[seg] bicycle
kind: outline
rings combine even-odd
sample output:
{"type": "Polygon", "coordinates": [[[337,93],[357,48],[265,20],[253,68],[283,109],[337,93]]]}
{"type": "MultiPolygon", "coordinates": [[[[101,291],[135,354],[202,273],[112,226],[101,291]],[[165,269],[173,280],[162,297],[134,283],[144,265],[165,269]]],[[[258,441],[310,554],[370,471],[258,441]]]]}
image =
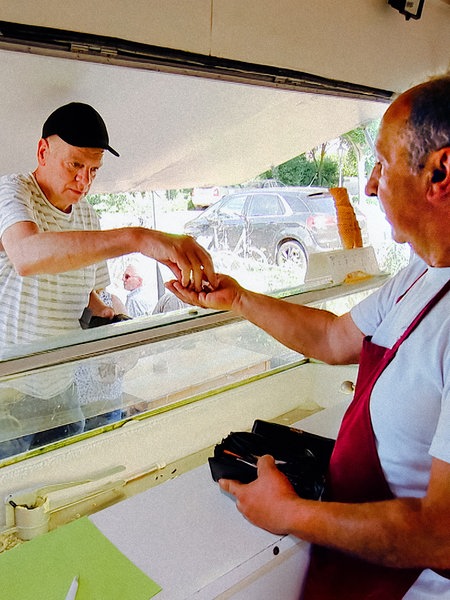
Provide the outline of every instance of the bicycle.
{"type": "Polygon", "coordinates": [[[213,231],[213,235],[207,248],[210,252],[218,269],[225,273],[232,274],[237,270],[242,269],[249,271],[254,270],[262,270],[268,263],[268,259],[264,252],[250,243],[251,224],[247,216],[239,214],[235,214],[244,222],[241,233],[234,247],[230,249],[227,233],[223,225],[223,222],[218,219],[211,223],[213,231]]]}

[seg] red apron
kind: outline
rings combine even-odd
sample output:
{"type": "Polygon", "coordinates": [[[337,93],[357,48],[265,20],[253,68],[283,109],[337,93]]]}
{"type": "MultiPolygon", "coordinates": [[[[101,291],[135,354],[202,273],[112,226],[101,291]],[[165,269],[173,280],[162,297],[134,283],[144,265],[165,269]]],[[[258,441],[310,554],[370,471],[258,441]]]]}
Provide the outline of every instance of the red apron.
{"type": "MultiPolygon", "coordinates": [[[[393,499],[393,495],[384,476],[378,455],[370,415],[370,397],[377,379],[394,358],[399,347],[428,313],[450,289],[450,280],[417,316],[391,349],[372,344],[370,336],[364,340],[354,398],[344,416],[330,463],[329,478],[324,500],[348,503],[372,502],[393,499]]],[[[301,597],[302,600],[400,600],[422,572],[421,568],[408,569],[392,568],[370,563],[339,551],[320,546],[312,546],[311,560],[301,597]]],[[[448,577],[448,571],[439,573],[448,577]]]]}

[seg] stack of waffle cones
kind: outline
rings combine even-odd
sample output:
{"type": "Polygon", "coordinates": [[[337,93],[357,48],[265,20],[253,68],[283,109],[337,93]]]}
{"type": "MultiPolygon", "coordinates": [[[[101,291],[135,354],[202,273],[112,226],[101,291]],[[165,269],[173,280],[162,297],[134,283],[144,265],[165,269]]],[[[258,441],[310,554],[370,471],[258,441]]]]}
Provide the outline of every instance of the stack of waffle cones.
{"type": "Polygon", "coordinates": [[[363,246],[361,232],[354,210],[351,204],[347,190],[345,187],[333,187],[329,189],[332,196],[333,196],[336,210],[338,231],[340,236],[342,245],[344,249],[358,248],[363,246]]]}

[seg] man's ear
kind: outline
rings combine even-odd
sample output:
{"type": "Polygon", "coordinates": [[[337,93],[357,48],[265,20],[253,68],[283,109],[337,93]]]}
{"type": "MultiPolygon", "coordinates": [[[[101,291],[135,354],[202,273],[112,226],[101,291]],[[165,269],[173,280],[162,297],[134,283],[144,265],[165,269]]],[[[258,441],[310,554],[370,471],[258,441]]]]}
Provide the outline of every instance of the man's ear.
{"type": "Polygon", "coordinates": [[[430,179],[428,187],[427,196],[429,200],[440,201],[445,198],[450,200],[450,147],[447,147],[433,153],[429,166],[430,179]]]}
{"type": "Polygon", "coordinates": [[[37,152],[37,156],[38,164],[41,165],[45,164],[46,154],[48,150],[48,142],[45,138],[41,138],[38,143],[37,152]]]}

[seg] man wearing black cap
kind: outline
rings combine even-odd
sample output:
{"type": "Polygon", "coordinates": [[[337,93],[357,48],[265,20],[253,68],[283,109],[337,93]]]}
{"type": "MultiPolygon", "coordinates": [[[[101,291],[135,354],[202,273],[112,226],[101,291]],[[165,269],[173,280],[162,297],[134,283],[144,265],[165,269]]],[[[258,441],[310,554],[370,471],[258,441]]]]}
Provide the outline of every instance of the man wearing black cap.
{"type": "Polygon", "coordinates": [[[84,103],[72,102],[57,109],[51,114],[43,125],[42,138],[47,138],[53,135],[57,135],[67,143],[73,146],[84,148],[96,148],[105,149],[111,152],[115,156],[119,157],[119,153],[109,145],[109,138],[105,124],[99,113],[92,107],[84,103]]]}
{"type": "Polygon", "coordinates": [[[193,284],[197,291],[201,289],[203,278],[213,279],[214,273],[211,258],[191,237],[172,235],[139,227],[132,227],[101,231],[96,214],[84,199],[103,161],[104,149],[119,157],[110,145],[106,126],[98,112],[88,105],[74,102],[61,107],[54,111],[45,122],[37,152],[38,165],[33,174],[10,175],[0,178],[0,231],[1,243],[0,266],[3,309],[0,324],[5,343],[18,344],[79,327],[78,320],[91,295],[91,303],[95,315],[112,316],[111,309],[103,306],[92,291],[108,284],[105,263],[106,259],[134,252],[140,252],[169,266],[183,285],[193,284]],[[34,324],[30,322],[31,315],[27,313],[27,325],[19,321],[18,306],[25,298],[33,304],[34,324]],[[51,313],[52,318],[40,319],[41,313],[51,313]]]}
{"type": "MultiPolygon", "coordinates": [[[[24,344],[80,328],[79,319],[87,304],[94,315],[113,318],[113,310],[102,303],[94,290],[104,288],[109,282],[105,259],[137,252],[156,259],[169,267],[182,284],[201,289],[203,279],[213,280],[215,276],[211,260],[207,252],[190,237],[173,235],[140,227],[130,227],[101,231],[96,213],[84,199],[102,163],[105,150],[119,156],[110,145],[105,123],[97,111],[87,104],[74,102],[58,108],[46,119],[37,150],[37,168],[33,173],[9,175],[0,178],[0,293],[3,301],[0,316],[0,329],[2,336],[0,359],[17,352],[17,348],[24,344]]],[[[69,382],[63,381],[43,381],[38,386],[34,380],[33,390],[26,390],[38,397],[49,398],[61,393],[69,382]]]]}

